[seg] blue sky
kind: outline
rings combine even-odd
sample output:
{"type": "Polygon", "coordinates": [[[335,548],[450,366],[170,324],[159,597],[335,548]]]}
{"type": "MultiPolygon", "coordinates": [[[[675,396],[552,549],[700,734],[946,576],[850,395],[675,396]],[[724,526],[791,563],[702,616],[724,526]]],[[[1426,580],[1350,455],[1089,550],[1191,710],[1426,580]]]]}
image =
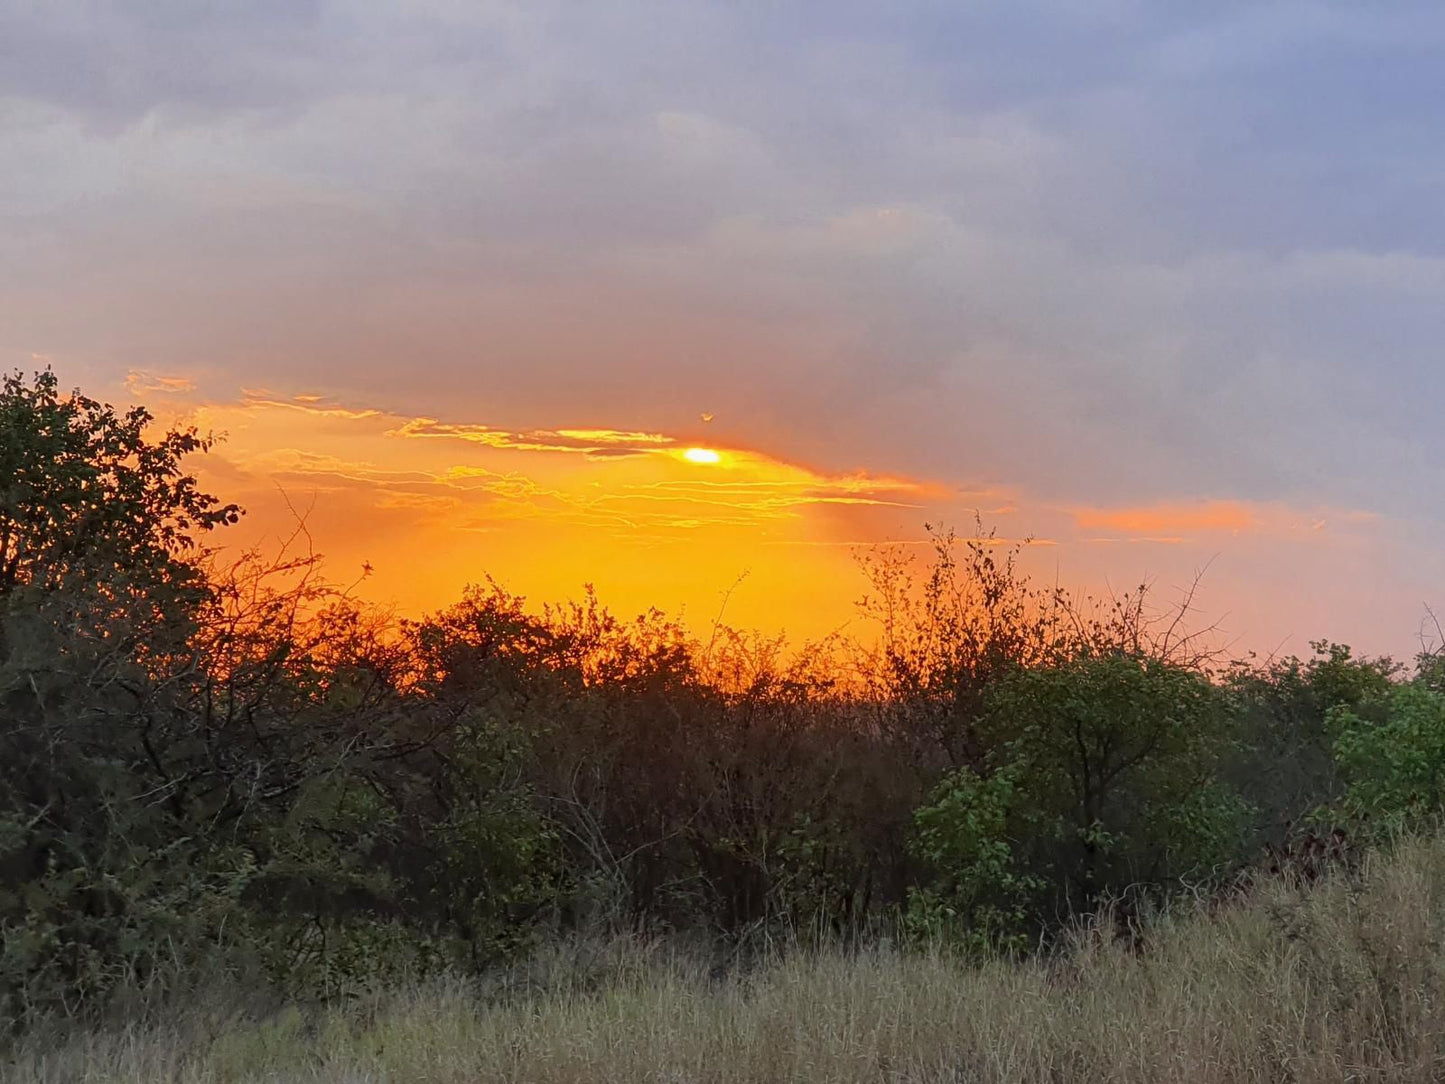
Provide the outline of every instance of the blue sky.
{"type": "MultiPolygon", "coordinates": [[[[28,366],[42,356],[78,379],[118,385],[130,370],[184,375],[217,399],[260,385],[430,417],[528,427],[591,424],[669,432],[708,410],[731,441],[824,470],[867,470],[1013,491],[1049,510],[1233,501],[1377,516],[1380,577],[1349,615],[1412,633],[1423,600],[1441,598],[1445,479],[1445,6],[1421,3],[594,3],[0,3],[0,363],[28,366]]],[[[1330,591],[1338,565],[1297,561],[1276,551],[1279,569],[1309,568],[1308,593],[1330,591]]],[[[1228,546],[1200,538],[1191,559],[1228,546]]]]}

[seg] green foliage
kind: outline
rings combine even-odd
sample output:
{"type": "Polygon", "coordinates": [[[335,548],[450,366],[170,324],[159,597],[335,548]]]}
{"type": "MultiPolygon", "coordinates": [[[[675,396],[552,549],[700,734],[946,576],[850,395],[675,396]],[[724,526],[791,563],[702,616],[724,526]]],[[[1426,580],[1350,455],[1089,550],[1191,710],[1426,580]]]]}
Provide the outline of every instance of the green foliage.
{"type": "Polygon", "coordinates": [[[994,687],[978,728],[989,754],[986,775],[964,769],[950,776],[916,817],[915,849],[934,872],[927,894],[913,900],[925,916],[944,905],[986,931],[1001,926],[1040,928],[1049,915],[1094,908],[1103,899],[1141,885],[1165,885],[1181,877],[1206,878],[1237,856],[1246,806],[1215,777],[1219,759],[1228,742],[1227,720],[1216,688],[1195,671],[1162,660],[1117,652],[1085,654],[1015,673],[994,687]]]}
{"type": "Polygon", "coordinates": [[[1317,640],[1309,660],[1291,657],[1262,664],[1238,663],[1230,669],[1223,683],[1238,740],[1226,760],[1222,775],[1256,810],[1251,836],[1253,846],[1283,845],[1293,826],[1319,808],[1331,806],[1341,798],[1344,786],[1333,750],[1335,735],[1327,721],[1330,711],[1342,708],[1376,717],[1401,668],[1390,658],[1360,658],[1343,645],[1317,640]]]}
{"type": "Polygon", "coordinates": [[[1060,664],[1023,673],[1001,686],[991,703],[988,723],[1002,762],[1010,766],[1032,805],[1026,816],[1042,830],[1032,851],[1075,903],[1091,904],[1099,893],[1139,882],[1165,882],[1184,875],[1204,875],[1234,855],[1244,805],[1219,785],[1215,774],[1230,737],[1229,722],[1216,688],[1197,671],[1162,660],[1119,653],[1087,654],[1060,664]]]}
{"type": "Polygon", "coordinates": [[[245,903],[270,917],[261,943],[267,968],[291,989],[332,993],[400,975],[473,968],[507,958],[525,945],[530,919],[558,894],[556,836],[533,804],[529,790],[515,778],[519,753],[503,737],[466,724],[447,735],[448,760],[411,767],[385,767],[366,755],[301,787],[280,821],[255,838],[259,866],[247,887],[245,903]]]}
{"type": "Polygon", "coordinates": [[[910,889],[906,918],[911,933],[928,938],[945,937],[977,951],[1024,947],[1031,905],[1045,885],[1039,878],[1023,870],[1008,834],[1024,800],[1015,787],[1012,771],[1005,769],[983,779],[966,767],[946,778],[929,796],[927,803],[916,811],[910,849],[932,875],[930,884],[910,889]]]}
{"type": "Polygon", "coordinates": [[[123,413],[80,394],[62,395],[54,374],[45,370],[28,383],[19,372],[5,377],[0,388],[0,598],[25,585],[50,590],[80,582],[145,593],[195,583],[198,572],[182,556],[196,547],[195,533],[237,521],[239,509],[200,491],[180,465],[184,456],[209,448],[212,442],[192,429],[167,432],[153,441],[146,436],[152,417],[141,407],[123,413]]]}
{"type": "Polygon", "coordinates": [[[49,372],[29,383],[9,377],[0,396],[0,858],[0,1011],[12,1020],[58,1008],[103,1005],[113,992],[167,981],[201,963],[268,968],[274,980],[300,990],[330,990],[398,969],[489,960],[516,948],[533,916],[554,893],[554,838],[523,779],[524,750],[467,703],[441,706],[409,677],[406,646],[316,577],[315,557],[244,558],[227,570],[206,564],[198,533],[235,520],[238,510],[200,491],[181,467],[182,457],[210,446],[191,431],[149,436],[149,415],[139,408],[123,415],[78,394],[63,398],[49,372]]]}
{"type": "Polygon", "coordinates": [[[1370,712],[1340,704],[1329,713],[1329,725],[1336,736],[1334,751],[1347,787],[1338,811],[1353,821],[1373,822],[1377,827],[1391,828],[1432,815],[1445,808],[1445,693],[1430,687],[1425,681],[1414,681],[1389,688],[1383,702],[1383,718],[1376,720],[1370,712]]]}
{"type": "Polygon", "coordinates": [[[1356,657],[1349,646],[1323,640],[1310,643],[1315,655],[1306,669],[1306,678],[1317,703],[1331,708],[1341,705],[1354,707],[1378,700],[1386,695],[1401,672],[1401,666],[1388,657],[1369,659],[1356,657]]]}
{"type": "Polygon", "coordinates": [[[1445,691],[1445,647],[1436,646],[1433,650],[1422,651],[1418,656],[1416,662],[1416,673],[1413,680],[1418,684],[1436,691],[1445,691]]]}

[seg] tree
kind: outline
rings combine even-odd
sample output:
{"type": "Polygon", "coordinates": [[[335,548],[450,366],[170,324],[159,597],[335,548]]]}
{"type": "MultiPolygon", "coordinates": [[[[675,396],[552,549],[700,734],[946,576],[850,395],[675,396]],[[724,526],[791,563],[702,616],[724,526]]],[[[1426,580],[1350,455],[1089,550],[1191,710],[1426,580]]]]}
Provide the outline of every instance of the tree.
{"type": "Polygon", "coordinates": [[[219,846],[197,861],[183,860],[182,845],[198,855],[180,824],[180,757],[197,745],[213,763],[224,755],[182,722],[183,691],[199,685],[201,672],[187,650],[210,592],[197,535],[238,518],[241,510],[203,492],[182,467],[184,457],[212,446],[192,429],[151,433],[152,415],[138,407],[123,413],[77,392],[65,396],[48,369],[27,381],[18,371],[0,381],[0,883],[18,890],[0,892],[0,1011],[1,1015],[110,987],[136,975],[142,955],[154,962],[186,926],[214,920],[228,865],[219,846]]]}
{"type": "Polygon", "coordinates": [[[1230,702],[1238,740],[1223,775],[1256,809],[1254,845],[1282,845],[1293,827],[1319,807],[1333,807],[1344,792],[1333,744],[1338,735],[1326,721],[1336,708],[1379,722],[1402,667],[1388,657],[1358,657],[1345,645],[1315,640],[1312,656],[1305,661],[1297,657],[1235,663],[1221,684],[1230,702]]]}
{"type": "Polygon", "coordinates": [[[933,897],[960,915],[1019,921],[1028,908],[1038,923],[1095,906],[1103,899],[1137,885],[1159,886],[1184,875],[1202,877],[1237,854],[1247,806],[1218,779],[1218,766],[1228,743],[1228,722],[1220,692],[1198,671],[1157,658],[1110,651],[1094,652],[1015,672],[992,688],[976,727],[987,758],[979,773],[964,768],[944,780],[916,816],[916,850],[933,869],[933,897]]]}
{"type": "Polygon", "coordinates": [[[108,591],[135,595],[195,586],[201,579],[195,563],[197,533],[237,521],[242,510],[202,491],[180,464],[188,454],[209,449],[214,441],[191,428],[167,431],[153,440],[146,436],[154,417],[141,406],[123,412],[76,392],[63,396],[54,373],[46,369],[27,382],[19,371],[5,377],[0,392],[0,600],[25,587],[51,591],[67,586],[104,584],[108,591]]]}
{"type": "Polygon", "coordinates": [[[1353,706],[1342,703],[1329,710],[1328,725],[1335,734],[1334,754],[1347,788],[1337,813],[1382,833],[1438,814],[1445,806],[1445,693],[1432,687],[1427,676],[1390,687],[1378,703],[1353,706]],[[1364,710],[1370,707],[1383,708],[1383,712],[1364,710]]]}
{"type": "Polygon", "coordinates": [[[920,581],[911,555],[883,547],[863,556],[860,563],[871,590],[858,604],[862,613],[878,624],[882,636],[863,668],[872,700],[880,706],[882,729],[921,743],[925,757],[941,751],[949,767],[979,767],[985,752],[976,725],[989,690],[1013,672],[1044,663],[1070,638],[1070,614],[1062,591],[1035,588],[1017,564],[1021,545],[1002,542],[978,520],[974,537],[958,538],[952,531],[928,526],[934,558],[920,581]]]}

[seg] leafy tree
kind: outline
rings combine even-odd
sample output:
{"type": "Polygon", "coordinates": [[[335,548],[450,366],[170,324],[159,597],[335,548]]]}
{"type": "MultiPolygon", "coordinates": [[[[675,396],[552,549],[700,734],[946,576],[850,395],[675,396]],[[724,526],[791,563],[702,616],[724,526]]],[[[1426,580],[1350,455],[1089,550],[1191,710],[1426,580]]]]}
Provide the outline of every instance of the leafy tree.
{"type": "Polygon", "coordinates": [[[1431,686],[1429,680],[1416,680],[1391,687],[1378,705],[1384,709],[1379,714],[1362,709],[1373,705],[1352,706],[1341,704],[1329,712],[1328,723],[1335,736],[1334,753],[1347,788],[1336,812],[1375,830],[1389,830],[1440,812],[1445,806],[1445,693],[1431,686]]]}
{"type": "Polygon", "coordinates": [[[900,737],[922,742],[924,755],[941,751],[950,767],[980,766],[984,751],[976,725],[990,688],[1017,670],[1044,663],[1068,636],[1068,615],[1061,593],[1036,589],[1018,567],[1019,545],[1003,545],[979,523],[974,537],[960,539],[951,531],[931,529],[933,559],[920,583],[911,555],[882,548],[862,557],[862,568],[872,590],[859,602],[860,611],[879,625],[881,641],[863,671],[871,686],[871,697],[880,707],[882,725],[900,737]]]}
{"type": "Polygon", "coordinates": [[[1217,691],[1199,672],[1167,661],[1120,652],[1088,653],[1014,673],[993,688],[977,728],[988,755],[984,771],[951,774],[917,815],[915,846],[934,868],[932,891],[990,919],[1019,919],[1025,898],[1033,921],[1048,922],[1134,885],[1160,885],[1183,875],[1203,876],[1236,854],[1246,807],[1216,776],[1220,757],[1228,742],[1227,718],[1217,691]]]}
{"type": "Polygon", "coordinates": [[[1344,793],[1334,746],[1337,734],[1327,721],[1332,710],[1347,709],[1353,714],[1378,719],[1401,669],[1391,658],[1357,657],[1348,646],[1326,641],[1312,642],[1313,655],[1305,660],[1293,656],[1260,664],[1240,663],[1231,668],[1222,682],[1238,737],[1223,770],[1224,778],[1256,808],[1253,846],[1283,844],[1290,828],[1321,806],[1332,806],[1344,793]]]}
{"type": "Polygon", "coordinates": [[[1216,782],[1216,771],[1228,738],[1228,721],[1215,688],[1198,672],[1157,659],[1114,653],[1082,656],[1062,664],[1023,673],[1000,689],[991,704],[989,721],[1033,806],[1028,816],[1055,829],[1053,840],[1044,839],[1040,854],[1059,883],[1071,887],[1072,901],[1090,905],[1100,892],[1138,882],[1160,882],[1182,874],[1205,872],[1234,853],[1242,804],[1216,782]]]}
{"type": "Polygon", "coordinates": [[[1445,646],[1438,646],[1422,651],[1417,655],[1415,681],[1429,688],[1439,691],[1445,691],[1445,646]]]}
{"type": "Polygon", "coordinates": [[[1022,798],[1016,788],[1012,770],[1003,769],[984,779],[966,767],[944,778],[915,813],[910,850],[929,873],[931,881],[910,891],[906,918],[914,935],[949,938],[977,951],[1025,947],[1032,907],[1045,886],[1042,879],[1024,870],[1014,837],[1022,798]]]}
{"type": "Polygon", "coordinates": [[[53,592],[64,586],[105,584],[109,590],[140,593],[196,585],[201,577],[195,561],[197,533],[237,521],[241,510],[199,490],[196,479],[182,470],[182,459],[213,446],[193,428],[171,430],[150,439],[151,414],[139,406],[123,413],[77,392],[63,396],[55,375],[46,369],[28,383],[19,372],[6,376],[0,389],[0,599],[26,586],[53,592]]]}

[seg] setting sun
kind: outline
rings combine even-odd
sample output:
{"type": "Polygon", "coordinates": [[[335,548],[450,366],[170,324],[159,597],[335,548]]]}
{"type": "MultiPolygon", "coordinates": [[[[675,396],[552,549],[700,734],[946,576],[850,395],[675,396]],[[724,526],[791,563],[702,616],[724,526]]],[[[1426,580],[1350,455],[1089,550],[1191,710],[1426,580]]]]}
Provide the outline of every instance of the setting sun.
{"type": "Polygon", "coordinates": [[[683,458],[690,462],[700,464],[718,464],[721,460],[720,453],[712,449],[693,447],[683,451],[683,458]]]}

